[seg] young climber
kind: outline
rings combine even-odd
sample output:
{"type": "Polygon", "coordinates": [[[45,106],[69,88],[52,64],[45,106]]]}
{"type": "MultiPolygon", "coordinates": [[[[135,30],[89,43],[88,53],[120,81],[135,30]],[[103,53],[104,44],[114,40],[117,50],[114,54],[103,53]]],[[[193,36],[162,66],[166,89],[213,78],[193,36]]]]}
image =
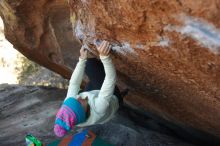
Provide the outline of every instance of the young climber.
{"type": "Polygon", "coordinates": [[[87,51],[82,47],[80,51],[80,55],[79,60],[73,73],[70,80],[67,95],[63,103],[56,116],[54,131],[58,137],[62,137],[76,125],[79,127],[83,127],[96,124],[102,124],[110,120],[114,115],[119,108],[119,104],[122,100],[119,89],[116,85],[116,72],[110,56],[110,47],[109,42],[103,41],[97,49],[99,53],[100,59],[92,58],[87,58],[87,51]],[[85,88],[83,92],[79,93],[84,71],[89,78],[89,82],[85,88]]]}

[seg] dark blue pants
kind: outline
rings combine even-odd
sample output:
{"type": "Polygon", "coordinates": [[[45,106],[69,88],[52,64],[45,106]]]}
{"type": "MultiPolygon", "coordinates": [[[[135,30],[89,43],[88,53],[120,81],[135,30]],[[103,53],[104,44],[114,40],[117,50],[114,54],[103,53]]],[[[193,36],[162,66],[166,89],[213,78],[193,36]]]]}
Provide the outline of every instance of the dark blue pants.
{"type": "MultiPolygon", "coordinates": [[[[94,58],[90,58],[88,59],[87,60],[86,65],[85,72],[89,79],[89,83],[86,86],[84,90],[84,91],[99,90],[101,89],[105,76],[105,74],[104,67],[102,63],[99,59],[94,58]]],[[[119,105],[123,104],[122,103],[122,99],[119,88],[116,86],[115,85],[114,95],[117,96],[117,97],[119,101],[119,105]]]]}

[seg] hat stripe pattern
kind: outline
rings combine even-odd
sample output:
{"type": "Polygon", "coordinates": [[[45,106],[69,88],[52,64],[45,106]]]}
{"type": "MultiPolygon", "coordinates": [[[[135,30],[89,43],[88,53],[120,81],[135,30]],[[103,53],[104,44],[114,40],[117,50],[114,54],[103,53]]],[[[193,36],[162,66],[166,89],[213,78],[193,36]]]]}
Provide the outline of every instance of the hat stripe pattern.
{"type": "Polygon", "coordinates": [[[56,116],[55,124],[55,128],[54,131],[59,134],[59,131],[63,130],[64,131],[70,131],[74,126],[75,125],[84,122],[86,119],[85,112],[82,106],[78,100],[77,102],[77,99],[71,97],[64,101],[64,102],[58,112],[56,116]]]}
{"type": "Polygon", "coordinates": [[[68,129],[77,123],[77,119],[75,113],[70,110],[67,106],[63,105],[59,111],[56,116],[56,118],[58,118],[67,124],[65,125],[69,127],[68,129]]]}
{"type": "Polygon", "coordinates": [[[67,106],[69,110],[70,109],[73,113],[74,112],[76,116],[77,121],[76,125],[77,124],[84,122],[86,120],[86,116],[84,115],[86,115],[84,110],[82,106],[77,99],[76,99],[72,97],[68,98],[68,99],[64,101],[63,105],[67,106]]]}
{"type": "MultiPolygon", "coordinates": [[[[60,108],[64,110],[63,112],[65,112],[63,114],[68,114],[69,116],[73,116],[75,119],[76,117],[75,113],[68,107],[69,106],[64,105],[60,108]]],[[[63,113],[59,113],[58,116],[62,116],[62,114],[63,113]]],[[[63,116],[64,116],[65,115],[63,115],[63,116]]]]}

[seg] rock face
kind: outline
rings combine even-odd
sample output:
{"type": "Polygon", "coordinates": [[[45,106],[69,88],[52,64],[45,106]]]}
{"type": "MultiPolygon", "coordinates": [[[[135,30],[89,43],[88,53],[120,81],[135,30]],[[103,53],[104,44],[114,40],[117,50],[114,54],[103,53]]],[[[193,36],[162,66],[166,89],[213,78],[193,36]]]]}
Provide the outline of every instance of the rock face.
{"type": "Polygon", "coordinates": [[[35,1],[23,1],[25,0],[12,1],[0,1],[0,13],[3,19],[5,28],[5,36],[14,46],[17,49],[23,54],[30,59],[62,75],[67,79],[71,74],[71,70],[67,66],[71,66],[75,65],[71,62],[76,62],[78,54],[73,50],[80,47],[79,44],[74,37],[72,31],[72,26],[70,22],[69,7],[66,1],[62,0],[49,1],[45,0],[35,1]]]}
{"type": "Polygon", "coordinates": [[[78,58],[79,42],[76,41],[76,37],[95,54],[95,46],[100,44],[101,40],[107,40],[111,42],[112,46],[112,56],[118,72],[118,78],[122,87],[126,87],[132,89],[125,100],[144,110],[159,116],[166,120],[181,126],[191,127],[211,134],[220,138],[220,39],[220,0],[202,0],[198,1],[184,0],[178,0],[174,1],[166,0],[131,0],[127,1],[121,0],[104,1],[90,0],[69,0],[69,3],[63,0],[40,0],[36,1],[32,0],[19,0],[15,1],[5,0],[0,1],[0,13],[4,21],[5,27],[5,34],[7,38],[14,46],[17,49],[30,59],[58,73],[67,78],[70,78],[71,70],[67,67],[72,67],[78,58]]]}
{"type": "MultiPolygon", "coordinates": [[[[1,115],[0,124],[0,146],[20,146],[25,145],[25,134],[30,133],[40,139],[45,145],[57,139],[53,132],[53,125],[56,113],[65,96],[66,90],[63,90],[55,88],[51,88],[28,86],[10,85],[2,84],[0,87],[0,117],[1,115]]],[[[142,127],[134,123],[125,111],[121,111],[111,121],[103,125],[92,126],[89,128],[99,136],[104,139],[118,146],[122,146],[126,145],[133,146],[139,145],[140,146],[152,145],[165,146],[193,146],[182,141],[172,136],[168,136],[167,134],[161,134],[155,131],[150,130],[142,127]]],[[[151,121],[149,119],[145,121],[151,121]]]]}

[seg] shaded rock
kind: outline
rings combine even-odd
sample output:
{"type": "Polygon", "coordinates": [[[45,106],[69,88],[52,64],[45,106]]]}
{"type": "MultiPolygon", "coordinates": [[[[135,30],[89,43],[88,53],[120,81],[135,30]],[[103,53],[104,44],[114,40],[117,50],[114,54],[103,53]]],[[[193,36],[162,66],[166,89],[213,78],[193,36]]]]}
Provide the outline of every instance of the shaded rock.
{"type": "Polygon", "coordinates": [[[24,138],[26,134],[31,133],[42,138],[43,137],[48,137],[45,139],[50,139],[55,138],[52,128],[54,121],[54,116],[62,101],[65,96],[66,91],[64,90],[52,88],[43,87],[23,86],[2,84],[0,87],[0,118],[1,116],[0,125],[0,145],[25,145],[25,140],[24,138]]]}
{"type": "MultiPolygon", "coordinates": [[[[178,139],[177,139],[172,136],[168,136],[167,134],[163,134],[153,131],[149,129],[146,129],[135,123],[130,116],[125,113],[128,111],[122,110],[117,115],[113,120],[107,123],[106,124],[93,126],[89,128],[93,131],[99,136],[105,140],[110,142],[118,146],[144,146],[148,145],[151,146],[155,145],[162,146],[162,145],[167,146],[173,145],[180,146],[188,146],[193,145],[178,139]]],[[[165,127],[161,127],[156,130],[160,130],[165,127]]],[[[150,120],[152,119],[148,119],[148,123],[150,120]]],[[[135,120],[139,120],[138,118],[135,120]]],[[[169,130],[165,131],[168,132],[169,130]]]]}
{"type": "MultiPolygon", "coordinates": [[[[0,87],[0,130],[0,145],[3,146],[21,145],[25,145],[25,140],[24,138],[27,133],[31,133],[45,143],[49,143],[56,139],[56,138],[53,132],[53,125],[56,113],[59,107],[65,96],[66,91],[61,89],[51,88],[45,87],[23,86],[2,84],[0,87]]],[[[97,135],[106,140],[114,144],[122,146],[125,145],[133,146],[137,145],[141,146],[150,145],[158,145],[169,146],[173,145],[178,146],[189,146],[192,144],[188,144],[177,138],[156,132],[142,127],[134,123],[131,118],[128,114],[126,110],[122,110],[109,122],[105,124],[101,125],[97,125],[89,127],[89,129],[93,130],[97,135]]],[[[164,127],[160,127],[161,130],[164,127]]],[[[147,120],[150,121],[151,119],[147,120]]]]}
{"type": "Polygon", "coordinates": [[[111,1],[81,0],[69,0],[69,4],[63,0],[54,0],[56,1],[42,0],[37,1],[31,0],[20,0],[16,1],[6,0],[0,1],[0,14],[4,21],[5,27],[5,34],[8,40],[21,52],[26,56],[36,62],[58,73],[67,78],[71,76],[71,71],[68,67],[74,65],[78,57],[79,44],[73,36],[73,31],[77,38],[93,52],[96,45],[99,45],[102,40],[109,40],[113,46],[112,48],[113,60],[117,68],[120,84],[124,88],[132,88],[126,100],[137,106],[143,111],[147,111],[165,119],[178,125],[190,127],[201,130],[220,138],[220,59],[219,50],[220,46],[219,17],[220,17],[219,0],[212,0],[208,1],[202,0],[198,1],[184,0],[171,1],[167,0],[139,0],[121,1],[115,0],[111,1]]]}

